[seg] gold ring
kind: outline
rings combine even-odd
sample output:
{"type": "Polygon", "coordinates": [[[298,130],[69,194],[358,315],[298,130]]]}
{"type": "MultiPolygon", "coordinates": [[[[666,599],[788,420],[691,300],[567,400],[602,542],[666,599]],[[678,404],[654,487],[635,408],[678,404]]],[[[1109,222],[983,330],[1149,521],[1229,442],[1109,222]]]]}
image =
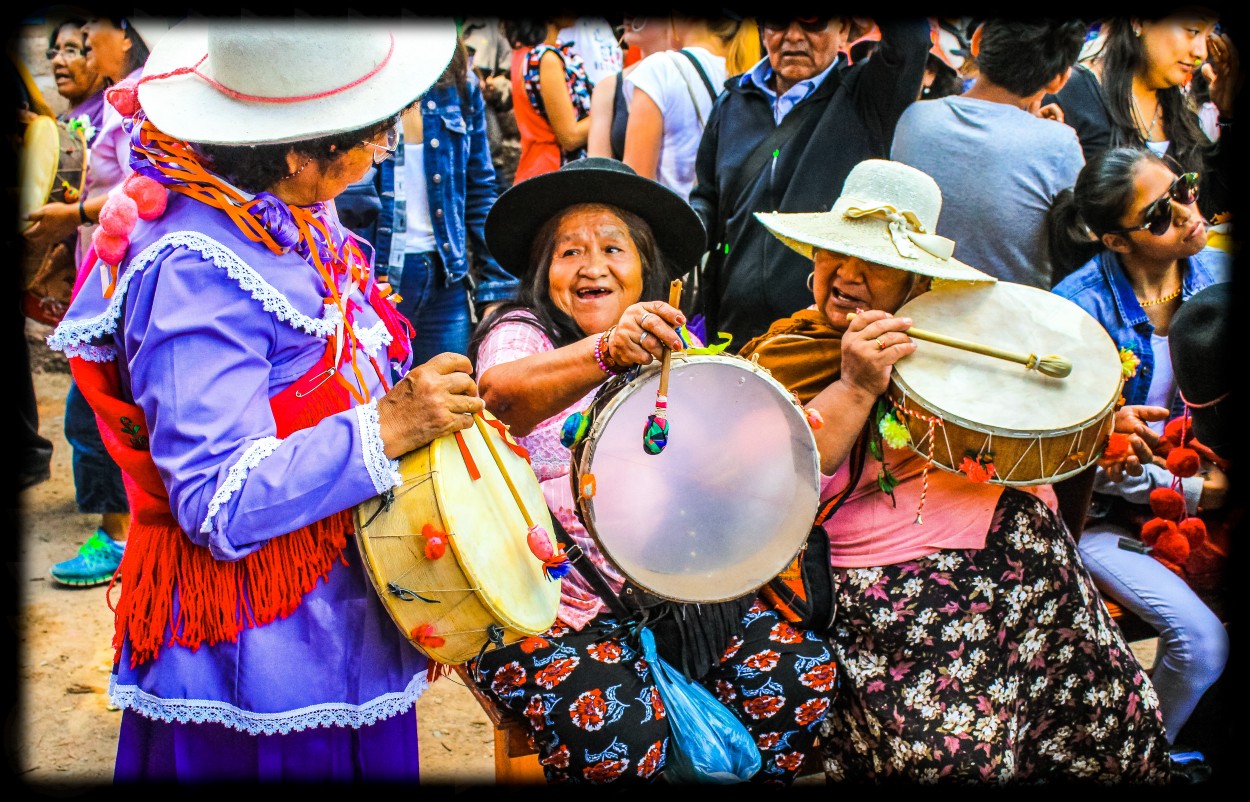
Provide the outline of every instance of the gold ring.
{"type": "Polygon", "coordinates": [[[884,350],[887,346],[879,336],[875,341],[877,344],[879,350],[884,350]]]}

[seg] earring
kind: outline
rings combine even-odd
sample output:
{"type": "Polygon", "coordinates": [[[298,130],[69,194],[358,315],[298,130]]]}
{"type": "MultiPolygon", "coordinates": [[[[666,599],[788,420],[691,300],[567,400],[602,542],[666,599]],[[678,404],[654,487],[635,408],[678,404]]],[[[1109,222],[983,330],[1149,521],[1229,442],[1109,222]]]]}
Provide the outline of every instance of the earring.
{"type": "Polygon", "coordinates": [[[1137,38],[1140,38],[1142,34],[1141,30],[1142,29],[1134,27],[1134,33],[1137,38]]]}
{"type": "Polygon", "coordinates": [[[808,273],[809,274],[806,280],[806,285],[809,292],[814,292],[813,281],[814,283],[814,271],[808,273]]]}
{"type": "Polygon", "coordinates": [[[308,158],[299,168],[278,180],[287,180],[298,175],[313,161],[313,157],[309,156],[308,158]]]}

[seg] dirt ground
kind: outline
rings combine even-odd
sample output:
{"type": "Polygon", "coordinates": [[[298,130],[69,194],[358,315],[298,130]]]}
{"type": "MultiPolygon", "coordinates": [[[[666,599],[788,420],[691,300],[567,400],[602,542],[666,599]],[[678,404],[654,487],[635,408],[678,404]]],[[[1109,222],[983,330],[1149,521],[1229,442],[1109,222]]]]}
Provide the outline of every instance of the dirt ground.
{"type": "MultiPolygon", "coordinates": [[[[8,765],[21,783],[56,797],[110,785],[121,713],[110,705],[107,692],[111,660],[112,615],[107,604],[105,587],[67,589],[50,580],[49,566],[70,556],[96,526],[95,516],[79,514],[75,506],[69,447],[62,433],[64,402],[70,379],[63,357],[48,349],[41,338],[50,330],[29,320],[27,328],[42,434],[54,443],[52,478],[22,493],[18,561],[12,569],[17,586],[16,704],[5,723],[5,748],[8,765]]],[[[456,676],[436,681],[417,703],[422,782],[461,787],[494,782],[493,737],[490,721],[456,676]]]]}

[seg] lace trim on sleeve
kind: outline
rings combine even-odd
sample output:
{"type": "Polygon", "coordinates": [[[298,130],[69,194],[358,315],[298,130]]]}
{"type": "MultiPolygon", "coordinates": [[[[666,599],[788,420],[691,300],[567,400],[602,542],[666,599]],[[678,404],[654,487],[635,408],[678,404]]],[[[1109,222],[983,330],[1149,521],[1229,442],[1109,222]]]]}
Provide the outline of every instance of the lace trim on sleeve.
{"type": "Polygon", "coordinates": [[[286,734],[311,728],[333,726],[359,728],[404,713],[415,704],[428,685],[423,671],[414,676],[403,691],[380,695],[362,704],[324,703],[284,712],[260,713],[241,709],[224,701],[160,698],[144,691],[135,685],[119,685],[114,677],[110,677],[109,695],[114,707],[130,709],[147,718],[172,723],[218,723],[252,735],[286,734]]]}
{"type": "Polygon", "coordinates": [[[194,231],[178,231],[166,235],[150,245],[129,262],[129,268],[119,276],[117,286],[106,310],[94,318],[62,322],[46,340],[50,348],[63,351],[70,347],[114,334],[129,283],[134,276],[151,265],[165,249],[181,247],[198,253],[218,267],[226,270],[227,275],[261,304],[263,309],[294,328],[324,340],[335,330],[342,315],[334,305],[325,306],[319,319],[297,311],[286,297],[266,281],[234,251],[213,239],[194,231]]]}
{"type": "Polygon", "coordinates": [[[241,488],[248,472],[277,449],[283,441],[275,437],[266,437],[252,444],[229,470],[225,481],[220,485],[210,501],[206,517],[200,528],[200,533],[209,533],[212,529],[213,519],[232,495],[241,488]]]}
{"type": "Polygon", "coordinates": [[[384,445],[381,437],[377,409],[377,398],[365,404],[356,406],[355,410],[364,460],[378,495],[402,483],[402,478],[398,471],[399,461],[390,459],[385,456],[384,445]]]}
{"type": "Polygon", "coordinates": [[[77,357],[87,361],[100,363],[114,361],[116,357],[116,349],[109,345],[95,345],[83,343],[68,346],[64,350],[65,357],[77,357]]]}

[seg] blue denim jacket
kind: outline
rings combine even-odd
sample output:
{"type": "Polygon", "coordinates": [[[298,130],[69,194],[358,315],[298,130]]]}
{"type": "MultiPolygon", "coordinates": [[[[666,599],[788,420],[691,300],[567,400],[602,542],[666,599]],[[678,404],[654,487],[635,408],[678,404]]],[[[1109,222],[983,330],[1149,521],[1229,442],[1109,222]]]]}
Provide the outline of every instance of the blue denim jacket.
{"type": "MultiPolygon", "coordinates": [[[[1154,357],[1150,342],[1154,329],[1131,287],[1118,255],[1114,251],[1105,250],[1057,284],[1052,292],[1074,302],[1099,321],[1119,348],[1130,348],[1141,361],[1136,376],[1126,381],[1123,395],[1129,405],[1145,404],[1154,368],[1154,357]]],[[[1232,281],[1232,259],[1226,251],[1208,247],[1183,262],[1182,300],[1187,300],[1194,294],[1212,284],[1232,281]]],[[[1183,404],[1178,398],[1174,414],[1183,413],[1183,404]]]]}
{"type": "MultiPolygon", "coordinates": [[[[466,107],[456,86],[433,87],[419,99],[423,125],[423,153],[428,199],[435,239],[446,273],[444,280],[448,286],[468,277],[476,306],[514,298],[519,288],[519,280],[501,267],[490,255],[483,236],[484,221],[497,196],[496,179],[487,141],[484,101],[475,76],[469,76],[466,107]],[[477,276],[471,275],[467,247],[470,243],[475,255],[481,258],[477,276]]],[[[396,158],[392,158],[370,171],[335,200],[342,223],[375,246],[378,275],[384,273],[391,257],[395,220],[405,213],[401,203],[397,203],[395,182],[396,158]]]]}
{"type": "MultiPolygon", "coordinates": [[[[1154,329],[1132,290],[1119,257],[1115,252],[1105,250],[1057,284],[1051,291],[1074,302],[1098,320],[1119,348],[1130,348],[1140,360],[1137,374],[1126,381],[1123,392],[1126,405],[1145,405],[1154,369],[1154,354],[1150,341],[1154,329]]],[[[1108,503],[1099,496],[1118,496],[1136,504],[1147,504],[1151,489],[1169,486],[1173,478],[1167,470],[1157,465],[1147,465],[1140,477],[1126,477],[1120,482],[1112,482],[1101,469],[1097,473],[1090,516],[1098,519],[1108,514],[1108,503]]],[[[1187,300],[1200,290],[1212,284],[1232,281],[1232,258],[1227,252],[1213,248],[1206,248],[1183,262],[1182,299],[1187,300]]],[[[1196,476],[1182,480],[1182,492],[1191,515],[1195,512],[1202,492],[1202,477],[1196,476]]],[[[1171,412],[1173,417],[1184,413],[1184,404],[1178,393],[1171,412]]]]}

